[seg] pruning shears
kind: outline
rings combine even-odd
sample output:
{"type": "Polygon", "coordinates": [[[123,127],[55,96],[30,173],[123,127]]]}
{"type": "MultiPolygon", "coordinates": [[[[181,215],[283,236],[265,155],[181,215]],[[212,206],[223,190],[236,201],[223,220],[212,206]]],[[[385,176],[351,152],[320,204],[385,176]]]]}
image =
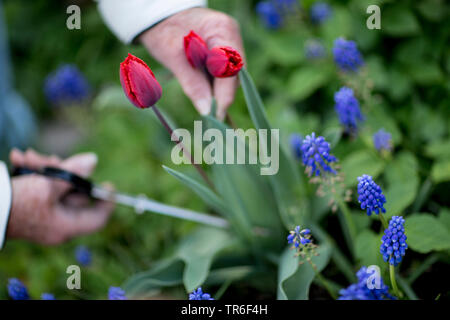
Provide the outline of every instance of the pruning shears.
{"type": "Polygon", "coordinates": [[[229,228],[229,223],[225,219],[209,215],[205,213],[201,213],[182,208],[177,207],[164,204],[148,198],[144,195],[134,196],[119,192],[107,190],[99,185],[95,184],[91,181],[76,174],[59,168],[51,167],[46,167],[37,170],[24,167],[17,167],[13,169],[12,176],[18,176],[35,174],[54,179],[62,180],[72,185],[73,189],[69,192],[72,192],[84,194],[91,198],[106,201],[111,201],[126,206],[134,208],[137,214],[141,214],[145,212],[150,212],[167,216],[179,218],[219,228],[229,228]]]}

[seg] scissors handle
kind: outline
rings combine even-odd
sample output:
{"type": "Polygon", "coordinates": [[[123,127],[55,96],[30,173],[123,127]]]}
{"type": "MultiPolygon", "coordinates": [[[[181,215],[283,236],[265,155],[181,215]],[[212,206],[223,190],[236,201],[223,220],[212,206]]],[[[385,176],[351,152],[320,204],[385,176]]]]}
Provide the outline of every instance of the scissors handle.
{"type": "Polygon", "coordinates": [[[69,183],[74,187],[74,191],[86,194],[90,196],[94,187],[92,182],[73,173],[65,170],[53,167],[45,167],[38,170],[25,167],[15,167],[12,173],[12,176],[20,176],[25,175],[36,174],[44,176],[50,178],[57,179],[65,181],[69,183]]]}

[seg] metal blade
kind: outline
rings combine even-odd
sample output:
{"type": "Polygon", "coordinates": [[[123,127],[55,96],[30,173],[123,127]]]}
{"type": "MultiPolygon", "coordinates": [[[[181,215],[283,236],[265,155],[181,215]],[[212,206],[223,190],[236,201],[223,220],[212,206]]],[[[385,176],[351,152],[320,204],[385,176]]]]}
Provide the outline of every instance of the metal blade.
{"type": "Polygon", "coordinates": [[[168,205],[149,199],[144,195],[140,195],[136,197],[122,193],[112,192],[97,186],[92,189],[91,197],[106,201],[110,201],[134,208],[137,214],[141,214],[146,211],[191,221],[200,223],[211,226],[222,228],[229,228],[229,223],[225,219],[209,215],[204,213],[200,213],[182,208],[168,205]]]}

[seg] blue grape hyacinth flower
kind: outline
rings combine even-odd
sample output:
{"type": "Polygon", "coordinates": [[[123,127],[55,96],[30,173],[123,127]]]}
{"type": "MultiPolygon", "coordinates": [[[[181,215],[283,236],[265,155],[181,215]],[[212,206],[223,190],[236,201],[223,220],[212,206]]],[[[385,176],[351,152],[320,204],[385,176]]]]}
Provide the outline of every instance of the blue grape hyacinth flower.
{"type": "Polygon", "coordinates": [[[302,159],[303,163],[307,168],[307,170],[310,170],[309,175],[310,176],[314,173],[316,177],[326,172],[334,174],[338,173],[329,165],[335,162],[337,162],[337,158],[330,154],[330,144],[321,136],[316,137],[314,132],[310,135],[306,136],[302,143],[301,149],[302,153],[302,159]]]}
{"type": "Polygon", "coordinates": [[[325,56],[326,52],[325,48],[321,42],[317,40],[308,40],[305,45],[305,54],[306,58],[310,60],[319,59],[325,56]]]}
{"type": "Polygon", "coordinates": [[[41,298],[41,300],[56,300],[54,295],[50,293],[42,293],[41,298]]]}
{"type": "Polygon", "coordinates": [[[203,293],[202,289],[200,286],[199,288],[195,290],[190,294],[189,295],[189,300],[215,300],[207,293],[203,293]]]}
{"type": "Polygon", "coordinates": [[[385,213],[384,203],[386,203],[386,199],[382,191],[381,187],[376,184],[373,180],[371,176],[365,174],[362,176],[358,177],[358,184],[357,188],[358,194],[358,201],[361,205],[361,209],[366,210],[368,217],[374,212],[378,215],[380,212],[385,213]]]}
{"type": "Polygon", "coordinates": [[[47,76],[44,86],[44,92],[47,99],[50,103],[56,106],[61,106],[65,104],[77,104],[81,103],[89,97],[90,91],[90,87],[88,82],[84,76],[75,65],[66,64],[62,66],[52,73],[47,76]]]}
{"type": "Polygon", "coordinates": [[[79,245],[75,250],[75,255],[77,262],[83,266],[88,266],[91,264],[92,260],[92,254],[90,250],[85,246],[79,245]]]}
{"type": "Polygon", "coordinates": [[[26,287],[19,279],[15,278],[10,278],[8,281],[7,290],[8,288],[8,293],[11,299],[16,300],[28,300],[30,299],[27,288],[26,287]]]}
{"type": "Polygon", "coordinates": [[[373,136],[373,142],[375,147],[378,151],[385,150],[390,151],[392,148],[392,137],[390,133],[385,131],[384,129],[380,129],[380,130],[376,132],[373,136]]]}
{"type": "MultiPolygon", "coordinates": [[[[369,288],[368,279],[374,274],[367,271],[367,267],[363,266],[356,274],[358,279],[356,283],[352,284],[346,288],[339,291],[340,296],[337,300],[395,300],[396,298],[389,293],[387,285],[383,283],[383,279],[381,277],[379,280],[379,286],[377,289],[375,286],[371,289],[369,288]]],[[[374,283],[371,284],[375,285],[374,283]]]]}
{"type": "Polygon", "coordinates": [[[358,127],[358,123],[364,121],[364,117],[361,112],[359,102],[355,97],[352,89],[344,86],[340,90],[336,92],[334,96],[335,104],[335,110],[338,115],[340,122],[345,128],[348,131],[356,131],[358,127]]]}
{"type": "Polygon", "coordinates": [[[281,27],[283,23],[283,17],[280,13],[275,5],[272,1],[263,1],[258,3],[256,7],[256,11],[264,25],[268,28],[271,29],[277,29],[281,27]]]}
{"type": "Polygon", "coordinates": [[[125,291],[119,287],[110,286],[108,292],[108,300],[127,300],[125,293],[125,291]]]}
{"type": "Polygon", "coordinates": [[[295,133],[290,136],[290,141],[291,149],[294,155],[297,159],[301,159],[302,155],[302,151],[301,149],[303,140],[303,136],[295,133]]]}
{"type": "Polygon", "coordinates": [[[311,233],[309,229],[304,229],[302,230],[300,226],[296,226],[294,230],[289,232],[290,233],[287,238],[288,243],[290,244],[294,244],[294,247],[297,248],[300,246],[303,246],[308,244],[311,243],[311,233]]]}
{"type": "Polygon", "coordinates": [[[408,247],[406,240],[407,238],[405,234],[404,222],[405,222],[404,218],[400,216],[393,216],[390,221],[389,225],[384,234],[381,240],[380,252],[383,256],[384,261],[394,266],[396,266],[401,262],[406,250],[408,247]]]}
{"type": "Polygon", "coordinates": [[[330,18],[332,11],[330,5],[324,2],[316,2],[311,6],[310,13],[311,21],[316,24],[321,24],[330,18]]]}
{"type": "Polygon", "coordinates": [[[364,64],[362,56],[357,47],[356,43],[350,40],[346,40],[342,38],[335,39],[333,50],[334,60],[340,69],[346,72],[351,71],[356,71],[364,64]]]}

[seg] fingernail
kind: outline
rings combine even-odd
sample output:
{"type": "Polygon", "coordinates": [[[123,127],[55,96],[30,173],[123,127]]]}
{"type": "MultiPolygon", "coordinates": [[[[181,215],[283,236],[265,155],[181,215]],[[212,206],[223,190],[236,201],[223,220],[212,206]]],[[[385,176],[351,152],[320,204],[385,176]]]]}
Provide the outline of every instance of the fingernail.
{"type": "Polygon", "coordinates": [[[217,118],[222,121],[225,119],[226,114],[226,110],[224,109],[218,109],[217,112],[217,118]]]}
{"type": "Polygon", "coordinates": [[[209,99],[202,99],[195,102],[198,112],[202,115],[208,115],[210,111],[211,105],[211,100],[209,99]]]}
{"type": "Polygon", "coordinates": [[[94,153],[86,153],[79,155],[78,162],[79,166],[86,170],[90,170],[97,165],[98,159],[97,155],[94,153]]]}

